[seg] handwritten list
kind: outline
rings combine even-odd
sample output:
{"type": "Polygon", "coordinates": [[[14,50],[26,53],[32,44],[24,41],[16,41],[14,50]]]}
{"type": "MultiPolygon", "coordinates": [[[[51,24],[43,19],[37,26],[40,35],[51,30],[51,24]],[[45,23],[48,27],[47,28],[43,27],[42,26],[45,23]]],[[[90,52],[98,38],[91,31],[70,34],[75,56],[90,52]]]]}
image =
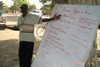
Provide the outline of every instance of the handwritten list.
{"type": "Polygon", "coordinates": [[[51,16],[51,17],[55,15],[53,14],[62,14],[61,19],[49,22],[49,24],[48,25],[42,41],[39,48],[35,59],[32,65],[32,67],[84,67],[85,64],[89,54],[91,48],[93,43],[94,37],[96,33],[96,29],[97,29],[100,16],[98,10],[97,12],[93,12],[98,8],[100,12],[100,7],[96,6],[89,6],[81,5],[83,6],[75,5],[56,5],[51,16]]]}

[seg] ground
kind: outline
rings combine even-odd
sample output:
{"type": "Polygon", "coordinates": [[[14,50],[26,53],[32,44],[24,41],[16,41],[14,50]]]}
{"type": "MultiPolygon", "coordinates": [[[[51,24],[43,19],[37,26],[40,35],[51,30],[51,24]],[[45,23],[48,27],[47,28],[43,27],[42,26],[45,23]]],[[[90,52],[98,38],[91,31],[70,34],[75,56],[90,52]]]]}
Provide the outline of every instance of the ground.
{"type": "MultiPolygon", "coordinates": [[[[18,45],[19,41],[19,31],[17,31],[9,29],[4,29],[6,30],[0,30],[0,67],[19,67],[18,64],[19,63],[18,60],[18,51],[19,43],[18,45]]],[[[36,53],[37,49],[40,42],[39,40],[35,42],[35,47],[34,56],[36,53]]]]}
{"type": "Polygon", "coordinates": [[[18,34],[19,32],[18,31],[14,31],[9,29],[5,29],[5,30],[0,31],[0,67],[18,67],[18,45],[19,47],[18,43],[19,37],[18,39],[18,34]]]}

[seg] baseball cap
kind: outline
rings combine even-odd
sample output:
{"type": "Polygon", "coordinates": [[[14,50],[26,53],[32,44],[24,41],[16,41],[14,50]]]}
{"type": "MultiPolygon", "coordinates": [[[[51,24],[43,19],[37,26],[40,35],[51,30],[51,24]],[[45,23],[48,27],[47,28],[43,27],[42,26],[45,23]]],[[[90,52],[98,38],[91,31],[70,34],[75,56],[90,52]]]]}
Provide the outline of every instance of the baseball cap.
{"type": "Polygon", "coordinates": [[[20,8],[27,8],[28,10],[28,6],[26,4],[22,4],[20,8]]]}

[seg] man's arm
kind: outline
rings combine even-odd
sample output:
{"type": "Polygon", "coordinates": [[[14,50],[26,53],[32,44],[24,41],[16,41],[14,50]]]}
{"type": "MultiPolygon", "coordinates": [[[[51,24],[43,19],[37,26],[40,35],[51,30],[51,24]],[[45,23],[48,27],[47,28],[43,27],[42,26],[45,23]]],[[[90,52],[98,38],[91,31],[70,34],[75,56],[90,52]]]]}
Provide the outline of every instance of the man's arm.
{"type": "Polygon", "coordinates": [[[53,18],[43,19],[42,18],[42,22],[47,22],[55,20],[59,20],[61,16],[62,15],[59,15],[55,14],[53,18]]]}
{"type": "Polygon", "coordinates": [[[50,18],[46,19],[48,18],[44,19],[42,19],[42,22],[48,22],[53,20],[50,18]]]}

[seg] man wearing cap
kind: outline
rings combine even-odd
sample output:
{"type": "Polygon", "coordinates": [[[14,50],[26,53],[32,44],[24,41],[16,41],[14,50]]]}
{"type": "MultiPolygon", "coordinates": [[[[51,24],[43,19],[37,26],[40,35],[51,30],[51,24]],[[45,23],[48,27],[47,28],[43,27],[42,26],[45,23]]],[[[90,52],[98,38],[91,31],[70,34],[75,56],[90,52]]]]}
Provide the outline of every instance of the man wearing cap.
{"type": "MultiPolygon", "coordinates": [[[[31,14],[28,13],[28,6],[26,4],[22,4],[24,5],[21,5],[20,10],[21,8],[22,15],[19,17],[17,26],[18,26],[20,31],[20,35],[19,50],[19,59],[20,67],[31,67],[31,62],[33,51],[35,39],[34,32],[34,24],[37,24],[39,20],[39,16],[38,16],[31,14]]],[[[60,15],[56,15],[52,18],[48,19],[44,19],[43,21],[58,20],[60,17],[60,15]]]]}

